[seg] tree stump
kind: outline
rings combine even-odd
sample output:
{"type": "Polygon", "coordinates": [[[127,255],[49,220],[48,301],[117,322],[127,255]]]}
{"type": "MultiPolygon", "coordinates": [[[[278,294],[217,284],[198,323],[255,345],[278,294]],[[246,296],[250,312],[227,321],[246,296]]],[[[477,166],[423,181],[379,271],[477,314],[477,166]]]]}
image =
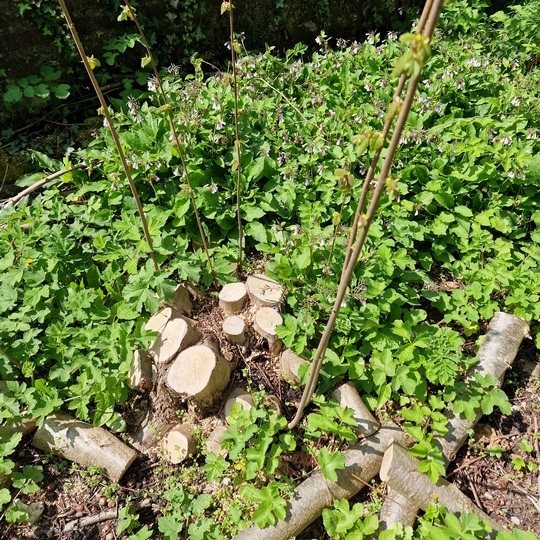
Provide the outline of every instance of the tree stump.
{"type": "Polygon", "coordinates": [[[223,332],[228,340],[229,340],[240,345],[244,345],[246,340],[245,329],[246,331],[246,325],[243,319],[235,315],[227,317],[223,322],[222,327],[223,332]]]}
{"type": "Polygon", "coordinates": [[[193,427],[186,425],[178,425],[171,430],[165,437],[163,440],[163,448],[166,459],[173,464],[177,464],[185,460],[196,452],[196,442],[193,433],[193,427]]]}
{"type": "Polygon", "coordinates": [[[223,448],[221,444],[225,435],[227,431],[227,427],[224,425],[217,425],[207,438],[206,443],[206,448],[208,453],[213,453],[217,455],[222,457],[226,457],[228,453],[228,450],[223,448]]]}
{"type": "Polygon", "coordinates": [[[304,364],[310,364],[307,360],[297,355],[289,349],[285,349],[282,353],[280,358],[281,372],[284,379],[290,383],[295,385],[300,383],[299,371],[301,366],[304,364]]]}
{"type": "Polygon", "coordinates": [[[180,353],[177,358],[172,364],[166,376],[166,384],[175,394],[188,397],[204,408],[213,405],[221,396],[229,381],[230,375],[230,367],[227,361],[223,358],[212,348],[206,345],[197,345],[189,348],[180,353]]]}
{"type": "Polygon", "coordinates": [[[254,401],[252,396],[244,388],[238,387],[234,388],[227,398],[224,409],[225,416],[227,419],[232,410],[233,406],[237,403],[241,404],[242,409],[247,410],[255,406],[254,401]]]}
{"type": "Polygon", "coordinates": [[[150,349],[155,357],[158,364],[163,364],[168,362],[174,358],[179,352],[185,349],[200,339],[202,335],[199,331],[194,328],[182,317],[169,319],[160,331],[150,349]]]}
{"type": "Polygon", "coordinates": [[[219,305],[226,316],[234,315],[242,311],[247,297],[246,284],[237,282],[228,284],[223,287],[219,294],[219,305]]]}
{"type": "Polygon", "coordinates": [[[278,307],[282,301],[283,297],[283,287],[276,281],[262,274],[253,274],[247,278],[246,286],[251,302],[258,307],[278,307]]]}
{"type": "Polygon", "coordinates": [[[178,310],[180,313],[184,313],[189,316],[192,310],[192,304],[189,292],[184,286],[180,284],[176,287],[174,295],[170,303],[174,309],[178,310]]]}
{"type": "Polygon", "coordinates": [[[267,340],[270,352],[273,354],[278,354],[282,347],[282,342],[276,335],[275,330],[277,326],[283,324],[283,320],[280,314],[272,308],[268,307],[265,307],[258,310],[255,314],[253,325],[254,330],[261,336],[267,340]]]}
{"type": "Polygon", "coordinates": [[[132,390],[144,391],[151,390],[153,386],[153,364],[151,355],[147,352],[142,350],[135,350],[128,375],[128,385],[132,390]]]}

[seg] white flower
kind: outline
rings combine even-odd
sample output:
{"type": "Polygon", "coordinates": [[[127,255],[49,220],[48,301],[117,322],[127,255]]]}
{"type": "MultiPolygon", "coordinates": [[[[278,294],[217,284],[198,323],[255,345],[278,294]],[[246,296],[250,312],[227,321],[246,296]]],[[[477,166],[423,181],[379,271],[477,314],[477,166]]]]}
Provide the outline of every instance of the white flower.
{"type": "Polygon", "coordinates": [[[225,123],[222,119],[219,119],[217,123],[216,124],[215,128],[216,130],[220,130],[224,127],[225,123]]]}
{"type": "Polygon", "coordinates": [[[511,104],[516,107],[518,107],[520,105],[521,101],[520,97],[517,96],[512,99],[511,104]]]}

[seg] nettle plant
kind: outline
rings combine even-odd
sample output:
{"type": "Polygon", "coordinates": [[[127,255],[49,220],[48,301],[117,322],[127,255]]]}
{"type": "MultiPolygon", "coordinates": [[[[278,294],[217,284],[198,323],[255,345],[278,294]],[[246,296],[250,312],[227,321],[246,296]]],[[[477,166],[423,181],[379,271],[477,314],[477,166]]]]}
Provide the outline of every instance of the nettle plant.
{"type": "MultiPolygon", "coordinates": [[[[287,287],[284,324],[278,331],[286,346],[309,357],[331,309],[346,256],[347,233],[355,218],[354,200],[373,155],[381,149],[380,136],[396,79],[389,74],[408,48],[391,33],[383,39],[373,34],[363,43],[334,43],[321,35],[319,52],[306,59],[306,47],[299,45],[280,58],[270,49],[257,56],[235,51],[236,85],[226,72],[204,79],[201,59],[193,59],[194,75],[181,80],[174,65],[162,77],[165,103],[155,76],[149,80],[148,91],[126,101],[115,100],[112,118],[144,210],[158,268],[149,259],[149,243],[142,239],[135,201],[110,132],[104,128],[87,147],[50,166],[52,171],[79,159],[89,165],[90,175],[77,170],[58,179],[34,199],[2,209],[0,236],[0,342],[0,374],[7,386],[0,396],[1,422],[43,417],[63,405],[80,418],[121,431],[125,425],[114,407],[128,398],[127,388],[118,382],[126,377],[132,349],[144,347],[153,337],[143,330],[146,319],[173,292],[176,279],[209,285],[234,279],[239,245],[237,206],[239,177],[245,255],[268,257],[267,271],[287,287]],[[204,250],[201,227],[209,245],[204,250]]],[[[167,493],[169,505],[158,525],[167,539],[183,528],[191,538],[220,538],[242,528],[251,518],[263,527],[282,517],[290,486],[276,473],[279,457],[300,448],[312,455],[330,480],[343,465],[340,449],[352,441],[351,418],[323,395],[344,378],[353,381],[372,410],[396,415],[418,443],[413,450],[433,480],[444,470],[441,457],[431,441],[447,429],[442,413],[449,403],[467,417],[478,404],[487,414],[497,405],[507,412],[508,402],[493,380],[478,378],[466,384],[464,375],[472,365],[471,345],[495,310],[506,310],[530,321],[539,319],[540,207],[536,194],[540,171],[538,128],[540,109],[532,91],[540,80],[532,49],[524,52],[514,33],[516,19],[497,14],[488,20],[481,5],[471,8],[458,0],[443,13],[431,60],[427,64],[386,190],[325,352],[314,407],[296,431],[284,432],[284,420],[257,407],[249,412],[236,411],[228,434],[229,458],[210,456],[183,474],[229,479],[211,494],[200,493],[172,480],[167,493]],[[503,56],[496,42],[505,35],[510,48],[503,56]],[[230,513],[218,513],[225,500],[230,513]],[[320,451],[320,439],[330,444],[320,451]]],[[[348,537],[336,516],[361,513],[360,508],[339,503],[326,517],[328,530],[336,537],[348,537]]],[[[369,534],[374,520],[351,521],[351,533],[369,534]]],[[[3,441],[3,472],[10,472],[13,442],[3,441]]],[[[126,529],[135,527],[135,516],[125,516],[126,529]]],[[[409,70],[406,59],[399,69],[409,70]]]]}

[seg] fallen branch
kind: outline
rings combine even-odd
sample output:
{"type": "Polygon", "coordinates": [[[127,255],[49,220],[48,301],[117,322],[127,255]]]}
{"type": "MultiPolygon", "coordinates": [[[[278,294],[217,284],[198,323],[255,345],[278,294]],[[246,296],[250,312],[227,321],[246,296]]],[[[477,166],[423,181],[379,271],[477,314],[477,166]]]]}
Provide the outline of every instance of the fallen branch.
{"type": "MultiPolygon", "coordinates": [[[[525,321],[513,316],[501,312],[497,312],[490,323],[486,334],[477,354],[478,362],[473,372],[469,375],[468,380],[474,380],[474,374],[491,375],[499,380],[500,387],[506,371],[513,362],[523,338],[528,335],[529,328],[525,321]]],[[[434,439],[435,444],[441,449],[446,465],[452,461],[461,447],[467,439],[469,430],[473,429],[483,414],[480,408],[476,412],[475,420],[471,421],[449,409],[446,413],[448,420],[448,433],[443,437],[438,437],[434,439]]],[[[385,501],[381,510],[380,530],[384,530],[394,523],[400,523],[405,526],[413,526],[419,508],[406,498],[398,500],[393,496],[385,501]]]]}
{"type": "Polygon", "coordinates": [[[502,526],[479,508],[455,486],[441,477],[436,485],[424,474],[418,471],[419,461],[410,454],[408,450],[397,441],[393,441],[384,454],[380,470],[380,477],[392,489],[413,502],[418,507],[425,511],[432,502],[437,502],[446,507],[451,513],[474,513],[482,520],[488,523],[497,531],[502,530],[502,526]]]}
{"type": "Polygon", "coordinates": [[[5,201],[4,206],[8,206],[10,204],[14,205],[21,201],[25,196],[40,188],[47,183],[53,180],[71,172],[75,170],[86,168],[86,164],[78,164],[67,170],[54,173],[38,181],[22,191],[13,197],[5,201]]]}
{"type": "MultiPolygon", "coordinates": [[[[478,362],[473,372],[467,380],[474,380],[474,374],[491,375],[498,379],[500,386],[507,370],[512,364],[517,354],[521,341],[529,334],[529,328],[526,322],[512,315],[497,312],[490,323],[486,334],[477,354],[478,362]]],[[[454,414],[451,409],[445,414],[448,418],[448,433],[443,437],[439,437],[434,439],[441,450],[447,464],[453,460],[468,436],[468,432],[476,425],[483,414],[481,409],[477,409],[475,420],[471,421],[459,414],[454,414]]]]}
{"type": "Polygon", "coordinates": [[[322,514],[323,508],[332,506],[335,499],[350,499],[378,474],[385,450],[394,438],[404,443],[406,437],[396,424],[390,423],[384,425],[378,432],[344,452],[345,458],[345,468],[337,471],[338,477],[337,482],[328,481],[319,470],[298,486],[294,491],[288,504],[286,518],[275,525],[262,529],[254,525],[243,531],[234,540],[286,540],[297,535],[322,514]]]}
{"type": "Polygon", "coordinates": [[[78,420],[64,413],[56,413],[47,417],[33,438],[33,445],[43,451],[60,455],[85,467],[92,465],[99,466],[112,481],[118,482],[136,458],[138,453],[106,430],[78,420]]]}
{"type": "Polygon", "coordinates": [[[83,518],[78,518],[67,523],[64,529],[64,533],[72,532],[74,530],[78,527],[84,527],[107,521],[118,518],[118,513],[117,509],[110,509],[97,514],[92,516],[88,516],[83,518]]]}

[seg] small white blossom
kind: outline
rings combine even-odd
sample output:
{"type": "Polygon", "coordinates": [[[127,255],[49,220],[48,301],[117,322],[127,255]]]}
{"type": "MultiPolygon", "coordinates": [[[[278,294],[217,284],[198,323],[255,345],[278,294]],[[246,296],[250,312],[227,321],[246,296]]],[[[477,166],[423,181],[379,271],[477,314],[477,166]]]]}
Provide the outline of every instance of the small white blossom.
{"type": "Polygon", "coordinates": [[[518,107],[520,105],[521,101],[520,97],[516,96],[512,99],[511,103],[513,106],[518,107]]]}

